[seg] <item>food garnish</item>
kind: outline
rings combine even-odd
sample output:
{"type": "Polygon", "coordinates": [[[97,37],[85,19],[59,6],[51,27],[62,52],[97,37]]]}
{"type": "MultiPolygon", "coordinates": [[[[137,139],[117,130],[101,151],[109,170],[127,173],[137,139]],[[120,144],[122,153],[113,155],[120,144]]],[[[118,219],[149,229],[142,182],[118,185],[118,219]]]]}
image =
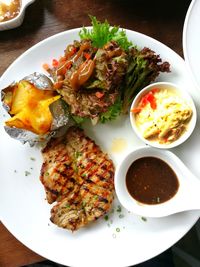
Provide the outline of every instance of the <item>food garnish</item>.
{"type": "Polygon", "coordinates": [[[97,18],[93,16],[89,16],[91,20],[92,28],[93,29],[89,30],[84,27],[83,27],[79,33],[81,40],[88,39],[92,41],[92,45],[97,48],[101,48],[106,44],[111,41],[115,41],[123,50],[128,51],[128,49],[132,46],[132,42],[129,41],[126,35],[126,34],[125,30],[120,30],[119,26],[115,26],[111,27],[107,20],[106,20],[102,23],[96,19],[97,18]]]}
{"type": "Polygon", "coordinates": [[[188,102],[179,95],[172,90],[165,89],[161,90],[155,88],[143,96],[138,104],[135,108],[131,110],[135,119],[136,124],[139,130],[142,134],[144,138],[153,141],[155,141],[161,144],[169,144],[174,141],[178,139],[186,130],[189,122],[192,116],[192,109],[188,102]]]}

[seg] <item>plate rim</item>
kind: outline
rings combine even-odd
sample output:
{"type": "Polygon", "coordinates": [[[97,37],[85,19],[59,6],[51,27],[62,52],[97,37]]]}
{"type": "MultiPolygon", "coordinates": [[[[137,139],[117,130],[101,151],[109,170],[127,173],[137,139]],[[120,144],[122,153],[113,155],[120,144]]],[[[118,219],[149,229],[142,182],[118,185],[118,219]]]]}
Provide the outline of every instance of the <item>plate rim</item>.
{"type": "Polygon", "coordinates": [[[191,63],[189,59],[188,53],[187,38],[188,26],[191,15],[193,11],[198,0],[192,0],[190,4],[186,13],[185,19],[184,21],[183,28],[182,39],[183,53],[186,65],[190,74],[191,78],[192,79],[195,86],[199,91],[200,89],[200,83],[199,85],[195,76],[192,71],[192,68],[191,63]]]}

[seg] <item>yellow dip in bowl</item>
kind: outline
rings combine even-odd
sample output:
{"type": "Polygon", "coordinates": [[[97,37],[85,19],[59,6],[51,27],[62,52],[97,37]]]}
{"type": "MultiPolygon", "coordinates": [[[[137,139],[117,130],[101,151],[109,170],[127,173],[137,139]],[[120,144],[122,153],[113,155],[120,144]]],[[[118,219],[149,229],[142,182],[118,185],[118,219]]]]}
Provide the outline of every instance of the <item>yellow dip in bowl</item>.
{"type": "Polygon", "coordinates": [[[179,89],[176,85],[169,83],[155,83],[143,89],[136,97],[131,107],[130,116],[132,126],[136,133],[142,140],[151,145],[161,147],[170,147],[178,145],[187,139],[193,130],[196,122],[196,110],[193,102],[190,96],[183,89],[179,89]]]}

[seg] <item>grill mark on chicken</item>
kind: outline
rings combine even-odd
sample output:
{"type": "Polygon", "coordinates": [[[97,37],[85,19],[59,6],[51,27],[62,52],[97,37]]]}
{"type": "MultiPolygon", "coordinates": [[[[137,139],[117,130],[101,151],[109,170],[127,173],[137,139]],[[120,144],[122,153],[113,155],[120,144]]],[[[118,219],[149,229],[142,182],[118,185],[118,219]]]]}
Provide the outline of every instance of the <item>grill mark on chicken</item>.
{"type": "Polygon", "coordinates": [[[85,135],[83,131],[77,127],[71,127],[67,132],[66,136],[62,137],[63,138],[52,139],[42,151],[44,160],[41,171],[41,176],[40,178],[45,188],[48,203],[57,202],[51,211],[51,221],[59,226],[73,231],[78,229],[97,219],[105,214],[110,210],[114,196],[114,183],[113,179],[114,175],[114,167],[112,162],[105,153],[102,152],[95,142],[85,135]]]}

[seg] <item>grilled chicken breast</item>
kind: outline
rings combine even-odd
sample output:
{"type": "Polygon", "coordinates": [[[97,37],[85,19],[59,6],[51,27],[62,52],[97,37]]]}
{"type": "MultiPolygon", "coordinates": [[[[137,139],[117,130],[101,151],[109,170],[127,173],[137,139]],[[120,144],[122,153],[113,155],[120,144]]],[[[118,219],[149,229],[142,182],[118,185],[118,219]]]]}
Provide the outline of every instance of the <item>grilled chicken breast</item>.
{"type": "Polygon", "coordinates": [[[42,166],[40,179],[45,188],[47,200],[50,204],[56,201],[56,205],[51,209],[51,221],[59,226],[73,231],[78,229],[97,219],[109,211],[114,197],[114,166],[112,162],[108,157],[90,138],[85,135],[83,131],[77,127],[71,127],[63,138],[52,139],[42,151],[44,162],[42,166]]]}

